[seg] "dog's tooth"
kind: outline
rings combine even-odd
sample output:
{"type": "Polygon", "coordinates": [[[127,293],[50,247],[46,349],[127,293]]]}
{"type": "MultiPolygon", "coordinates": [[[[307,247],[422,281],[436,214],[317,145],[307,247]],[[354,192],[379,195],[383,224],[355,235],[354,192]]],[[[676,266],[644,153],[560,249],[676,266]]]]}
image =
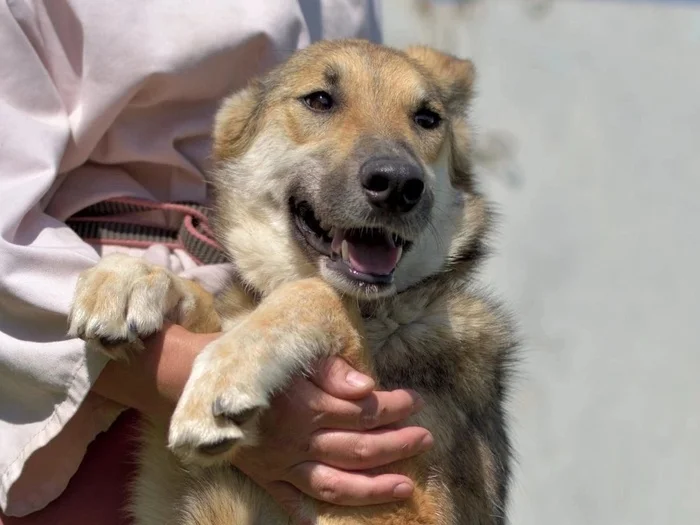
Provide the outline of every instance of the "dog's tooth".
{"type": "Polygon", "coordinates": [[[343,240],[341,246],[341,253],[343,261],[348,262],[349,260],[349,251],[348,242],[345,240],[343,240]]]}
{"type": "Polygon", "coordinates": [[[397,264],[399,260],[400,261],[401,258],[403,253],[403,247],[401,246],[399,246],[397,250],[398,251],[397,256],[397,264]]]}
{"type": "Polygon", "coordinates": [[[344,230],[338,228],[334,228],[333,235],[331,235],[332,242],[331,243],[331,250],[336,253],[341,254],[341,242],[343,239],[344,234],[344,230]]]}

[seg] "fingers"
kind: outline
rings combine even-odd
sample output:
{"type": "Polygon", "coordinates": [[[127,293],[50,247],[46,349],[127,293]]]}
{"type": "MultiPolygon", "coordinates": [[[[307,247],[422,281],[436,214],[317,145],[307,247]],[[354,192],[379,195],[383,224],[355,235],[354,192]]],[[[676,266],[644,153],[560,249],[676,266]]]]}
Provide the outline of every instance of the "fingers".
{"type": "Polygon", "coordinates": [[[339,505],[352,506],[361,506],[393,502],[409,498],[413,491],[413,482],[407,477],[394,474],[384,474],[373,476],[361,473],[351,473],[342,471],[320,463],[306,462],[293,467],[289,474],[288,481],[308,495],[316,499],[339,505]]]}
{"type": "Polygon", "coordinates": [[[354,370],[341,359],[328,359],[311,380],[299,378],[284,392],[275,397],[269,410],[261,421],[261,444],[236,458],[236,466],[267,489],[285,510],[298,520],[302,518],[300,494],[305,494],[317,499],[340,505],[359,506],[392,502],[410,497],[414,484],[408,477],[397,474],[371,475],[366,471],[420,454],[432,446],[433,436],[425,429],[418,427],[388,428],[420,410],[425,405],[420,396],[412,391],[373,392],[374,383],[359,381],[357,388],[348,382],[348,375],[354,370]]]}
{"type": "Polygon", "coordinates": [[[426,429],[419,427],[407,427],[395,430],[378,430],[366,432],[355,432],[328,430],[319,431],[312,438],[309,450],[309,457],[314,460],[344,470],[365,470],[383,466],[399,460],[408,458],[423,452],[431,448],[433,444],[433,437],[426,429]]]}
{"type": "Polygon", "coordinates": [[[310,380],[322,390],[328,394],[338,398],[351,400],[360,399],[369,394],[375,386],[373,379],[355,370],[344,359],[337,357],[322,359],[310,380]]]}
{"type": "Polygon", "coordinates": [[[314,414],[312,422],[315,427],[319,429],[323,428],[341,430],[368,430],[400,422],[409,416],[418,412],[424,405],[422,398],[415,392],[408,390],[396,390],[391,392],[374,392],[357,401],[348,401],[332,397],[326,394],[317,395],[309,399],[309,406],[314,414]]]}

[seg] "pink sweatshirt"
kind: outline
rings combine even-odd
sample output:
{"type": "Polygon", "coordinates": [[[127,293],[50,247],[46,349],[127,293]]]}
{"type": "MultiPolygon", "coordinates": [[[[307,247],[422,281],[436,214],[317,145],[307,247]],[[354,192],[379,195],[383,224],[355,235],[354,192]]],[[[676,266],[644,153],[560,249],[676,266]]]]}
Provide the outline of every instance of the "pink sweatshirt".
{"type": "MultiPolygon", "coordinates": [[[[229,0],[44,0],[10,0],[0,3],[0,507],[7,515],[22,516],[41,508],[58,496],[78,467],[89,442],[112,423],[123,408],[89,392],[92,384],[105,364],[104,356],[86,353],[82,341],[66,338],[66,318],[78,274],[98,261],[101,254],[66,226],[65,220],[80,209],[110,197],[135,197],[167,201],[207,201],[205,178],[212,120],[220,98],[317,38],[361,37],[379,39],[378,14],[373,0],[260,0],[253,2],[229,0]]],[[[199,267],[183,252],[155,246],[141,254],[214,288],[221,268],[199,267]]],[[[166,213],[156,219],[166,222],[166,213]]]]}

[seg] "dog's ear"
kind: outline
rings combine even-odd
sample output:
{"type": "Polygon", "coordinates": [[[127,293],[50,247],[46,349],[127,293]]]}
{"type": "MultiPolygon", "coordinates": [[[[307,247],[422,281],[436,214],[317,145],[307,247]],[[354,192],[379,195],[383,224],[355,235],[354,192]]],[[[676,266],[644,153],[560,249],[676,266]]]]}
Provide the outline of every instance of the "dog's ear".
{"type": "Polygon", "coordinates": [[[426,46],[412,46],[405,51],[408,56],[414,60],[431,75],[436,82],[450,112],[458,112],[466,110],[473,93],[473,86],[475,78],[475,69],[473,63],[467,59],[461,59],[426,46]]]}
{"type": "Polygon", "coordinates": [[[216,115],[213,133],[213,146],[214,160],[218,162],[239,157],[248,149],[257,133],[259,120],[262,109],[262,86],[257,82],[253,82],[246,88],[235,93],[224,100],[216,115]]]}
{"type": "Polygon", "coordinates": [[[473,191],[473,183],[471,153],[471,132],[467,117],[467,110],[473,94],[473,87],[476,75],[473,63],[469,60],[458,58],[424,46],[415,46],[406,50],[408,56],[417,61],[422,68],[428,72],[437,84],[450,115],[452,182],[455,186],[469,192],[473,191]]]}

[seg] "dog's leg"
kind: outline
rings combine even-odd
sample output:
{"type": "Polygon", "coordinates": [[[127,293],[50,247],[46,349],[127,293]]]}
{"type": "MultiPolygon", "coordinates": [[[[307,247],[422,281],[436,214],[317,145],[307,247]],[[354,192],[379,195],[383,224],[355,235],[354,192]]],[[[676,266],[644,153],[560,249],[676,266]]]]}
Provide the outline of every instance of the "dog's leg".
{"type": "MultiPolygon", "coordinates": [[[[337,353],[364,373],[371,373],[368,355],[363,344],[360,314],[327,284],[319,279],[308,279],[280,287],[222,337],[208,346],[197,359],[189,380],[171,421],[169,443],[172,450],[186,462],[202,465],[211,465],[229,460],[237,453],[245,453],[243,446],[255,443],[258,416],[266,409],[273,394],[281,390],[293,376],[307,369],[320,357],[337,353]]],[[[428,479],[423,464],[412,458],[380,471],[400,472],[420,481],[409,502],[360,508],[343,507],[307,500],[308,517],[315,517],[319,525],[347,525],[361,523],[368,525],[431,525],[451,524],[449,503],[446,492],[428,479]]]]}
{"type": "Polygon", "coordinates": [[[362,351],[361,337],[350,318],[341,298],[321,279],[309,279],[282,286],[266,298],[254,311],[240,318],[234,327],[217,340],[209,344],[196,359],[192,372],[171,421],[169,440],[171,449],[184,460],[208,466],[228,459],[242,446],[255,444],[258,415],[267,408],[272,395],[282,390],[294,376],[307,370],[321,357],[343,351],[359,355],[362,351]]]}
{"type": "Polygon", "coordinates": [[[213,296],[195,283],[181,278],[166,269],[134,257],[122,254],[115,254],[103,258],[97,265],[81,274],[78,280],[75,296],[69,317],[69,335],[85,340],[91,348],[103,351],[113,358],[125,357],[129,351],[142,349],[142,339],[161,329],[165,320],[169,320],[195,332],[214,332],[220,330],[220,320],[214,308],[213,296]]]}

